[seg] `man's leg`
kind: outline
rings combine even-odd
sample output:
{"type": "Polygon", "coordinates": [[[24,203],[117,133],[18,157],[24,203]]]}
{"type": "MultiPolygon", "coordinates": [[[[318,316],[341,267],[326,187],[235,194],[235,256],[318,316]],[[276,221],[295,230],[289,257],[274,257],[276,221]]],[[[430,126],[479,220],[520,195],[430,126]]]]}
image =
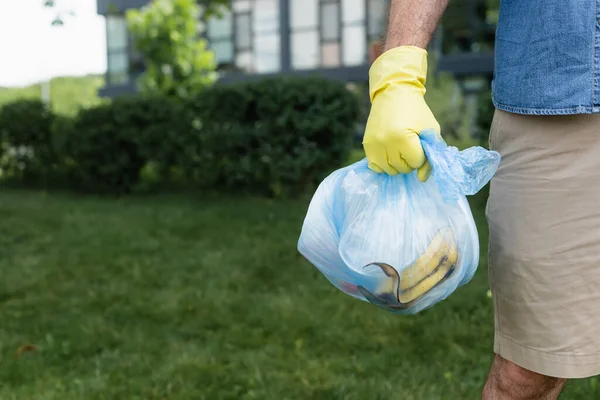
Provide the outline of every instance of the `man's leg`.
{"type": "Polygon", "coordinates": [[[496,354],[486,383],[484,387],[482,399],[487,400],[556,400],[561,392],[566,382],[566,379],[555,378],[542,375],[525,369],[505,359],[496,354]]]}
{"type": "Polygon", "coordinates": [[[491,183],[486,213],[489,229],[489,278],[494,307],[494,352],[496,357],[484,390],[484,399],[555,399],[568,379],[584,378],[600,374],[600,314],[597,309],[600,302],[600,175],[600,115],[528,116],[496,111],[490,134],[490,147],[502,155],[501,164],[491,183]]]}

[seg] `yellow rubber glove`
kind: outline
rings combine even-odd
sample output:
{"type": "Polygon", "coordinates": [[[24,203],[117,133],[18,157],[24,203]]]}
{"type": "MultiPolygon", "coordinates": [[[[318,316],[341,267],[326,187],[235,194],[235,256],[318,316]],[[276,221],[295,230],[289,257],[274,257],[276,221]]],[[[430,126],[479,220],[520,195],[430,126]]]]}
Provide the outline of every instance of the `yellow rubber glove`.
{"type": "Polygon", "coordinates": [[[440,134],[440,126],[424,99],[427,70],[427,53],[425,49],[412,46],[403,46],[388,50],[376,59],[369,71],[369,86],[371,106],[363,141],[363,145],[370,169],[378,173],[386,172],[390,175],[407,174],[417,169],[417,176],[420,181],[427,181],[431,172],[431,166],[427,161],[420,142],[419,133],[426,129],[432,129],[440,134]]]}

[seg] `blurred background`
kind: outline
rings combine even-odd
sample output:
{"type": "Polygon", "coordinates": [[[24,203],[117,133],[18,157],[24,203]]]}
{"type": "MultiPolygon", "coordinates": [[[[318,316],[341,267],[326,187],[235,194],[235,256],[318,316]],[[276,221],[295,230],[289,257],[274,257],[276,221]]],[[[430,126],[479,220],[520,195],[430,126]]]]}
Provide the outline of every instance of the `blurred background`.
{"type": "MultiPolygon", "coordinates": [[[[481,236],[481,263],[473,281],[433,308],[415,316],[398,317],[340,293],[297,252],[296,245],[308,204],[318,183],[331,172],[363,157],[361,140],[368,111],[368,69],[380,52],[388,21],[389,0],[0,0],[0,331],[0,399],[424,399],[478,399],[492,359],[493,311],[487,280],[487,229],[484,216],[487,188],[469,199],[481,236]]],[[[459,147],[485,145],[492,113],[490,86],[494,68],[493,49],[500,0],[452,0],[430,44],[427,99],[449,143],[459,147]]],[[[586,399],[600,397],[597,378],[569,383],[563,398],[586,399]]]]}

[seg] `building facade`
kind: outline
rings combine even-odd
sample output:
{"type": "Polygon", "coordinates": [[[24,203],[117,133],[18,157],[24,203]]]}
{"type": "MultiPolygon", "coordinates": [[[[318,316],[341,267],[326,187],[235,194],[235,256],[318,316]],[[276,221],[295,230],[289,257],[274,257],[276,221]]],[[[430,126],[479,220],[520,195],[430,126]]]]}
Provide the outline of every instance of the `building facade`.
{"type": "MultiPolygon", "coordinates": [[[[387,26],[387,12],[389,8],[389,0],[232,0],[230,10],[223,17],[210,19],[207,23],[205,34],[217,58],[220,81],[249,79],[277,74],[289,74],[293,75],[314,74],[350,82],[367,82],[369,65],[379,53],[381,38],[387,26]]],[[[130,8],[140,8],[150,0],[97,0],[98,13],[106,17],[107,43],[107,62],[106,85],[101,91],[101,95],[111,96],[134,91],[136,78],[144,71],[143,57],[135,50],[127,30],[125,11],[130,8]]],[[[469,47],[465,52],[442,54],[436,69],[450,71],[456,76],[491,75],[493,64],[492,51],[477,51],[469,47]]],[[[438,33],[432,45],[437,49],[443,49],[442,39],[438,33]]],[[[468,0],[474,7],[480,1],[468,0]]],[[[468,35],[472,36],[477,29],[470,29],[468,35]]]]}

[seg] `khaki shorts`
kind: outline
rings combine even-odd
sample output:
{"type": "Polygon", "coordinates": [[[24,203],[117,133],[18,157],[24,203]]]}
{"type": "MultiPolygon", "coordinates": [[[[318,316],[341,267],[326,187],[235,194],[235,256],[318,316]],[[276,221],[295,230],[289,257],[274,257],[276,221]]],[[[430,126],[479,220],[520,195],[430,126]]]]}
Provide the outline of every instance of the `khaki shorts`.
{"type": "Polygon", "coordinates": [[[600,374],[600,115],[546,116],[529,116],[513,114],[497,110],[493,118],[489,146],[502,155],[502,162],[491,184],[486,213],[489,224],[489,278],[494,301],[495,325],[494,352],[524,368],[546,375],[565,378],[582,378],[600,374]]]}

